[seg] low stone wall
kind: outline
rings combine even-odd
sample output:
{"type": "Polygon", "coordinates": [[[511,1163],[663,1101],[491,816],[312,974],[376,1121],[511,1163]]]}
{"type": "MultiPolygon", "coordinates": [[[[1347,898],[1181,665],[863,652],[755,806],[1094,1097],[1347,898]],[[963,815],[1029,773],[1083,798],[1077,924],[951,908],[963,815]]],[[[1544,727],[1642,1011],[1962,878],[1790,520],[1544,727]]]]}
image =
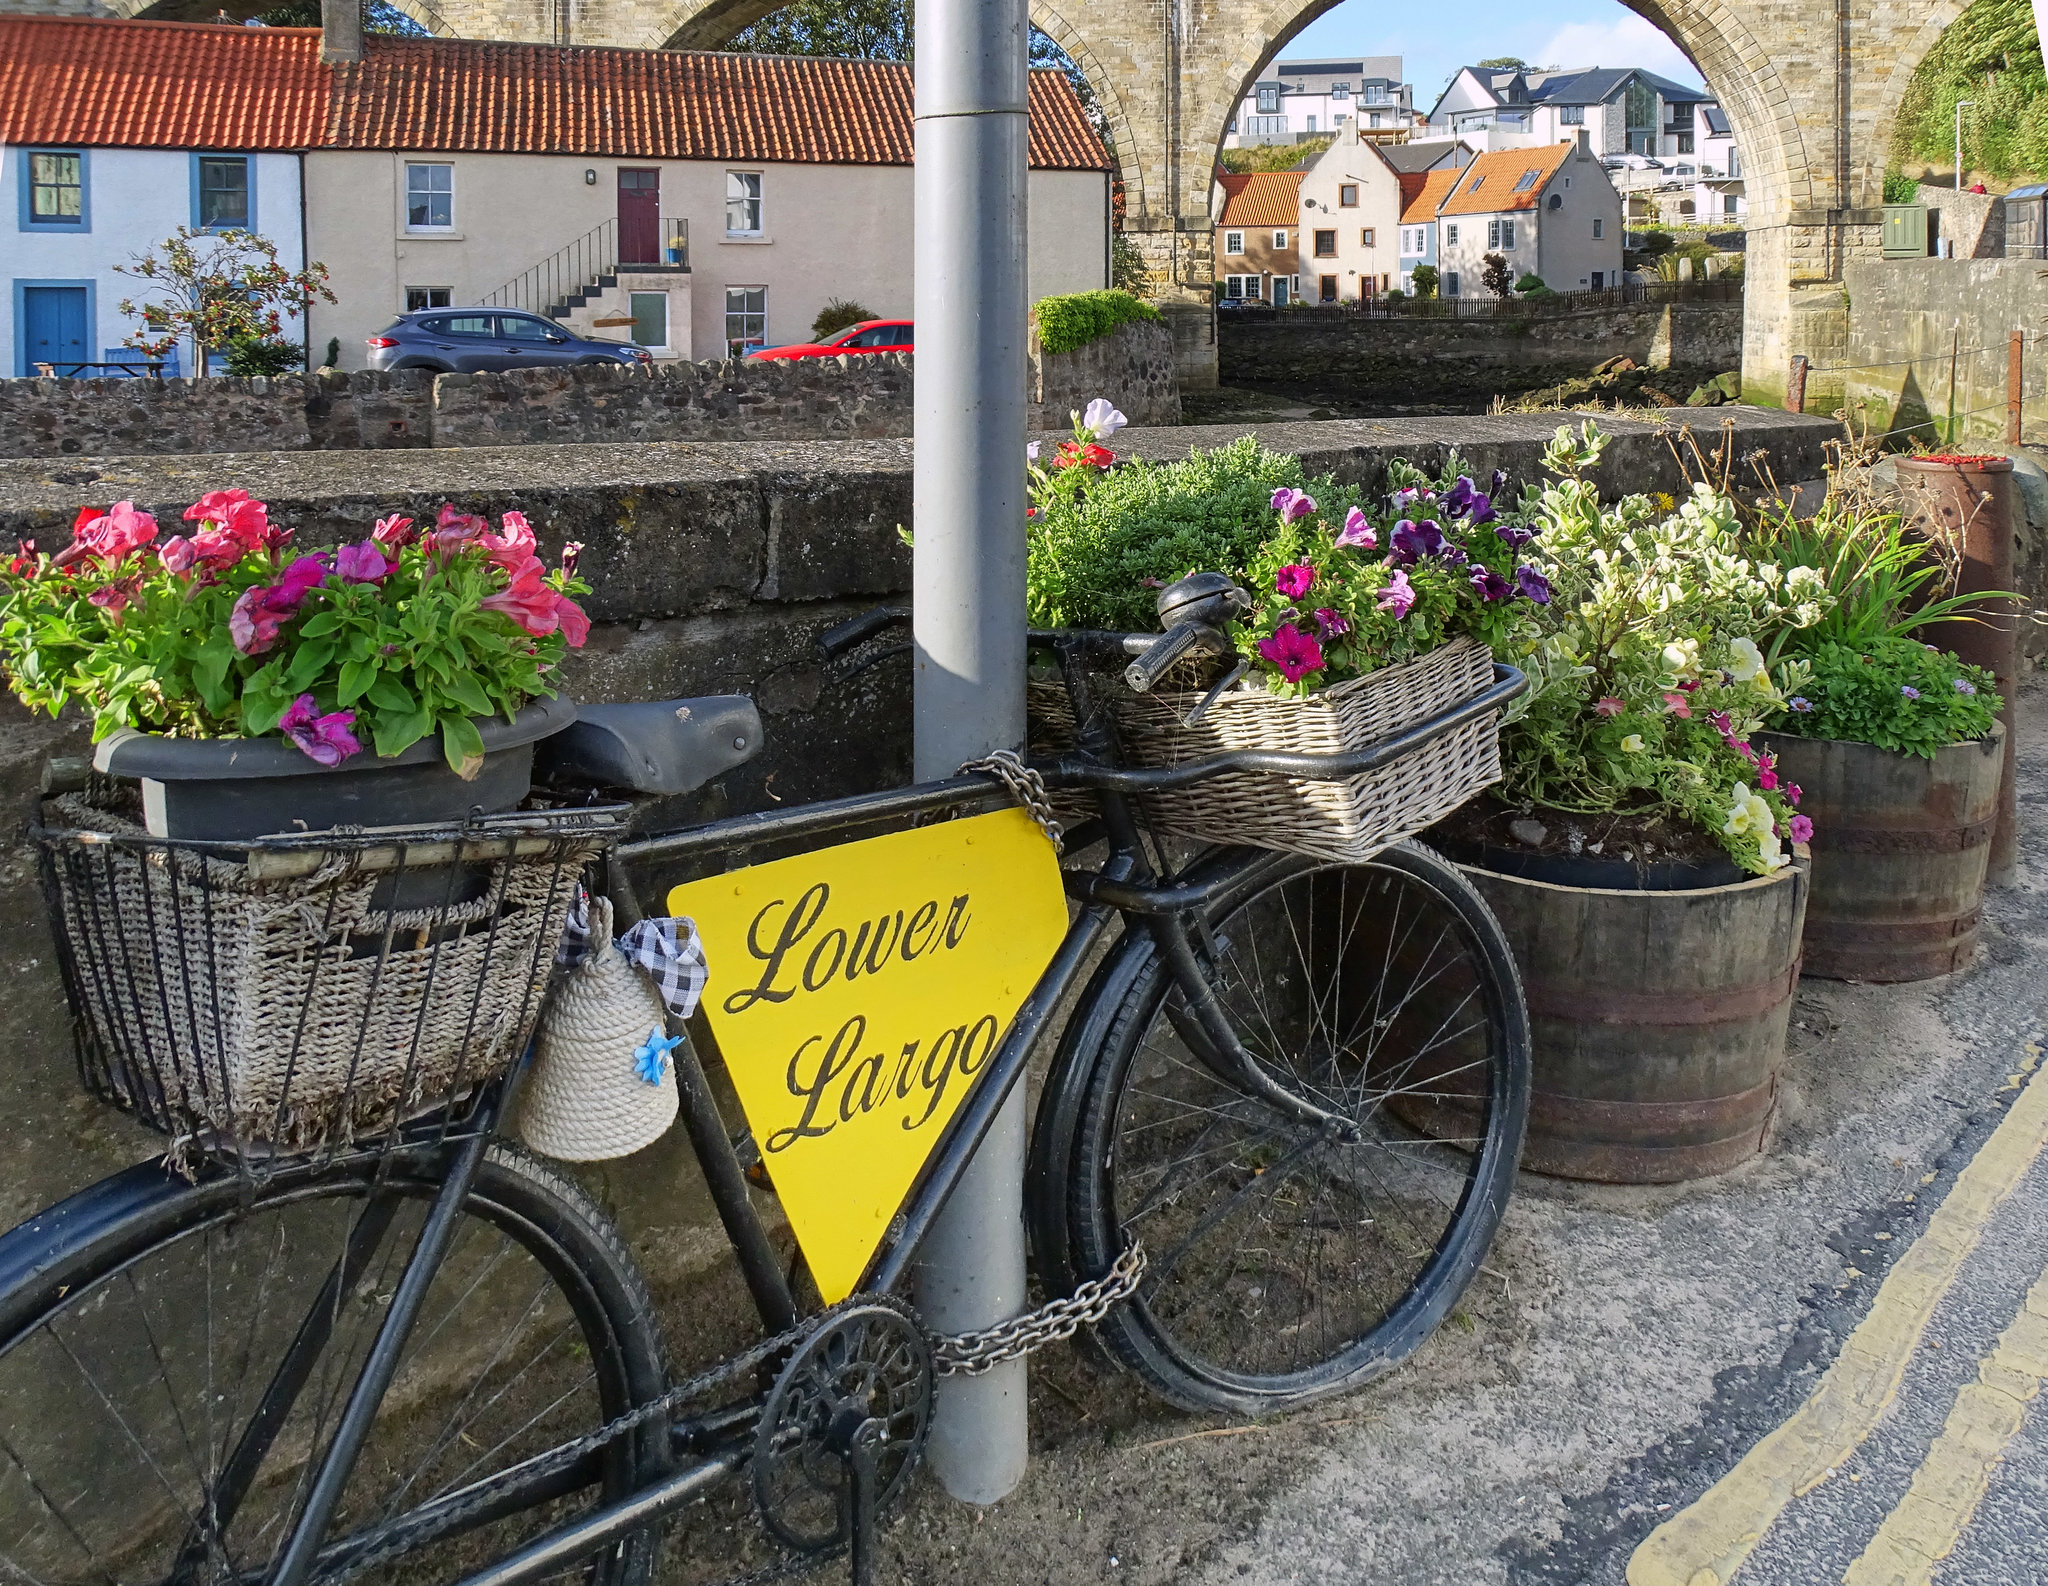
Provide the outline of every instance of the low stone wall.
{"type": "Polygon", "coordinates": [[[1743,303],[1738,299],[1644,304],[1581,310],[1532,309],[1526,316],[1471,318],[1385,317],[1325,307],[1229,311],[1218,316],[1220,376],[1225,385],[1275,385],[1326,389],[1370,387],[1413,393],[1415,399],[1470,397],[1476,375],[1487,390],[1530,391],[1586,372],[1603,360],[1625,354],[1643,366],[1727,370],[1741,366],[1743,303]]]}
{"type": "MultiPolygon", "coordinates": [[[[670,363],[639,370],[611,364],[435,376],[423,371],[326,373],[258,379],[37,379],[0,381],[0,458],[364,450],[638,442],[840,440],[910,435],[914,424],[912,359],[905,355],[879,354],[793,361],[670,363]]],[[[1171,334],[1157,325],[1133,325],[1075,352],[1034,357],[1028,391],[1033,429],[1065,430],[1069,411],[1098,395],[1110,397],[1136,424],[1177,424],[1181,409],[1171,334]]]]}
{"type": "Polygon", "coordinates": [[[1849,409],[1858,428],[1872,434],[1917,428],[1915,439],[1946,440],[1954,355],[1953,407],[1958,420],[1956,440],[2006,436],[2010,337],[2017,330],[2029,335],[2023,358],[2023,440],[2048,444],[2048,381],[2044,381],[2040,339],[2048,327],[2048,265],[2039,260],[1919,259],[1851,261],[1844,269],[1849,331],[1846,359],[1849,409]]]}
{"type": "MultiPolygon", "coordinates": [[[[911,442],[893,439],[835,443],[651,444],[0,461],[0,545],[19,535],[61,540],[80,506],[128,498],[170,521],[206,488],[247,487],[309,548],[363,536],[377,517],[395,510],[430,519],[444,500],[493,514],[517,507],[531,517],[550,556],[569,538],[584,542],[594,632],[563,670],[569,695],[595,701],[746,691],[763,709],[767,743],[757,759],[661,813],[679,821],[903,783],[910,776],[909,665],[899,658],[842,681],[820,663],[813,641],[826,626],[909,589],[911,559],[896,530],[912,521],[911,442]]],[[[0,1229],[46,1203],[162,1146],[82,1096],[75,1079],[54,959],[29,858],[8,830],[0,844],[0,1048],[10,1055],[0,1079],[0,1229]]],[[[1302,454],[1311,471],[1376,486],[1395,455],[1433,463],[1454,447],[1479,472],[1498,467],[1534,479],[1555,415],[1266,425],[1256,432],[1266,445],[1302,454]]],[[[590,1171],[604,1197],[671,1270],[719,1248],[683,1145],[666,1143],[654,1157],[590,1171]]],[[[83,750],[84,723],[33,718],[0,695],[0,807],[24,812],[46,757],[83,750]]],[[[1738,455],[1764,448],[1779,478],[1814,478],[1835,426],[1773,411],[1717,409],[1738,455]]],[[[1659,428],[1617,419],[1600,476],[1612,490],[1682,491],[1686,486],[1659,428]]],[[[1239,427],[1127,429],[1117,440],[1123,454],[1163,461],[1234,439],[1239,427]]]]}

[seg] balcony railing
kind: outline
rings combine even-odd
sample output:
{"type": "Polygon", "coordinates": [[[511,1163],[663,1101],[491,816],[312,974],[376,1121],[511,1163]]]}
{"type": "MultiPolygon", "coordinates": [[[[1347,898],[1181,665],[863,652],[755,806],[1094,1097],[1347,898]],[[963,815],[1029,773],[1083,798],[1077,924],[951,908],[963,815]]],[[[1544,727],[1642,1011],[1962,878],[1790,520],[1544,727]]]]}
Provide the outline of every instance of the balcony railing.
{"type": "Polygon", "coordinates": [[[657,225],[657,257],[650,259],[622,259],[618,220],[614,217],[589,230],[483,298],[481,305],[515,308],[557,319],[614,284],[621,267],[689,268],[689,226],[687,218],[661,218],[657,225]]]}

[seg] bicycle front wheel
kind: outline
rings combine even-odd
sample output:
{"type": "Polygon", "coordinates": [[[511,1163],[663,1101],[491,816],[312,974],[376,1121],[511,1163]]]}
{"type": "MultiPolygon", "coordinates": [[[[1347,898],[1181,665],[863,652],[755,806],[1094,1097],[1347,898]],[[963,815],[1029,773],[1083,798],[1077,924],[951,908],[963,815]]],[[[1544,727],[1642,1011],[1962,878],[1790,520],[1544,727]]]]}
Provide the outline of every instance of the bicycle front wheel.
{"type": "MultiPolygon", "coordinates": [[[[132,1170],[41,1214],[0,1240],[0,1575],[45,1586],[262,1581],[283,1546],[438,1188],[439,1151],[375,1160],[283,1171],[259,1186],[225,1175],[189,1185],[153,1165],[132,1170]]],[[[644,1284],[606,1219],[570,1180],[521,1151],[492,1145],[321,1549],[313,1580],[453,1580],[600,1500],[628,1495],[660,1459],[666,1425],[629,1433],[538,1481],[515,1487],[498,1478],[664,1392],[661,1352],[644,1284]]],[[[659,1538],[649,1527],[575,1572],[604,1586],[644,1586],[659,1538]]]]}
{"type": "Polygon", "coordinates": [[[1166,1398],[1187,1408],[1257,1415],[1358,1385],[1405,1359],[1448,1314],[1486,1254],[1511,1187],[1525,1128],[1530,1079],[1527,1023],[1517,971],[1497,921],[1456,867],[1412,841],[1356,866],[1296,858],[1251,862],[1196,932],[1197,953],[1244,1046],[1280,1086],[1356,1127],[1352,1142],[1285,1112],[1209,1067],[1180,1034],[1195,1031],[1181,992],[1154,950],[1105,1027],[1076,1135],[1068,1189],[1068,1226],[1080,1277],[1103,1273],[1133,1238],[1142,1240],[1151,1259],[1137,1295],[1102,1324],[1103,1341],[1166,1398]],[[1428,1136],[1404,1122],[1454,1096],[1468,1124],[1428,1136]]]}

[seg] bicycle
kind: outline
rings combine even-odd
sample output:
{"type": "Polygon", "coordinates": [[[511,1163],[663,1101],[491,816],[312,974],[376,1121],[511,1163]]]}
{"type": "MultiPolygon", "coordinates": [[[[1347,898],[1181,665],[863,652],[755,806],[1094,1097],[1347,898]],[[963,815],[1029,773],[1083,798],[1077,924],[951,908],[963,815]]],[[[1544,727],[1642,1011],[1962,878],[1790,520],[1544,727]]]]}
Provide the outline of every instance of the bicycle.
{"type": "MultiPolygon", "coordinates": [[[[1075,910],[1049,963],[989,1052],[847,1299],[826,1307],[764,1218],[760,1154],[713,1094],[703,1021],[673,1053],[683,1128],[735,1258],[710,1281],[744,1288],[750,1342],[704,1339],[702,1369],[672,1381],[648,1285],[616,1228],[571,1176],[505,1139],[526,1064],[488,1078],[430,1068],[418,1030],[374,1036],[410,1044],[389,1123],[309,1151],[234,1150],[219,1121],[0,1237],[0,1563],[23,1582],[332,1583],[375,1575],[509,1586],[572,1571],[609,1586],[653,1580],[670,1516],[740,1481],[781,1556],[740,1578],[762,1580],[850,1549],[857,1581],[871,1568],[874,1518],[903,1492],[922,1448],[938,1371],[978,1369],[1090,1324],[1101,1355],[1179,1407],[1259,1416],[1358,1386],[1402,1362],[1447,1315],[1485,1257],[1512,1184],[1529,1100],[1528,1033],[1518,977],[1500,928],[1457,868],[1411,840],[1354,865],[1260,849],[1214,849],[1181,861],[1142,831],[1133,797],[1236,770],[1333,779],[1391,763],[1506,704],[1526,685],[1508,666],[1473,700],[1346,757],[1237,752],[1163,770],[1122,765],[1090,676],[1136,656],[1145,671],[1188,644],[1176,634],[1034,633],[1057,660],[1079,733],[1055,761],[622,838],[621,809],[589,802],[438,831],[313,834],[231,847],[38,826],[54,906],[79,907],[82,882],[127,866],[112,930],[132,956],[61,946],[87,1087],[160,1128],[192,1130],[227,1062],[120,1061],[82,1010],[200,1032],[208,983],[153,967],[145,999],[132,958],[178,935],[169,898],[215,898],[218,864],[360,877],[367,911],[343,932],[306,920],[313,977],[398,975],[402,948],[444,975],[466,944],[545,954],[561,930],[552,900],[588,873],[627,921],[639,913],[633,875],[873,828],[959,819],[1024,798],[1051,835],[1045,790],[1093,796],[1098,813],[1066,841],[1103,857],[1060,873],[1075,910]],[[934,1344],[900,1296],[946,1198],[1070,994],[1030,1136],[1026,1215],[1044,1308],[988,1334],[934,1344]],[[534,920],[507,902],[513,865],[529,865],[534,920]],[[1404,1118],[1450,1104],[1427,1133],[1404,1118]]],[[[595,709],[579,773],[638,794],[671,793],[736,761],[729,699],[595,709]]],[[[439,1007],[473,1052],[485,1024],[526,1051],[536,1009],[479,983],[466,1004],[439,1007]]],[[[826,653],[845,657],[904,614],[884,609],[826,634],[826,653]]],[[[743,1314],[734,1294],[703,1309],[710,1327],[743,1314]]],[[[694,1578],[713,1562],[694,1547],[671,1568],[694,1578]]]]}

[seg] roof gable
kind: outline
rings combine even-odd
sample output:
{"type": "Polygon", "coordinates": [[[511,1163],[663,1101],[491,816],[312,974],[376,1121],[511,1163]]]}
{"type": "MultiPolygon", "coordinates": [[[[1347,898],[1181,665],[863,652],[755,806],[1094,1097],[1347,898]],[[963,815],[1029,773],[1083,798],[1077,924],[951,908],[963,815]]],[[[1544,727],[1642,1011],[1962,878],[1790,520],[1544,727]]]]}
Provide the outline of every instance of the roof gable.
{"type": "Polygon", "coordinates": [[[1226,196],[1217,224],[1237,228],[1295,227],[1299,216],[1299,191],[1303,173],[1298,171],[1250,173],[1221,173],[1217,179],[1226,196]]]}
{"type": "Polygon", "coordinates": [[[1401,185],[1403,204],[1400,221],[1407,225],[1427,223],[1435,218],[1440,206],[1461,174],[1457,168],[1401,176],[1401,185]]]}
{"type": "Polygon", "coordinates": [[[1444,216],[1535,210],[1549,181],[1578,145],[1573,140],[1534,148],[1501,150],[1479,155],[1465,170],[1439,211],[1444,216]]]}

